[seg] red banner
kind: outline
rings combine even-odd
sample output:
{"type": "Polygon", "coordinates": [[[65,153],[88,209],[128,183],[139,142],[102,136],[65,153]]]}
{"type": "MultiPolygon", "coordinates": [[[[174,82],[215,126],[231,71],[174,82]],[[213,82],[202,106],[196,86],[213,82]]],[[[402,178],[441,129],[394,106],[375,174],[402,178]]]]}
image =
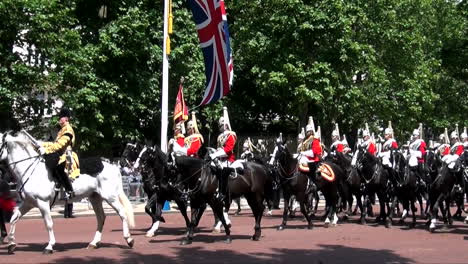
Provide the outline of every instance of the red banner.
{"type": "Polygon", "coordinates": [[[184,121],[188,120],[188,109],[185,103],[183,93],[183,88],[182,84],[180,84],[179,89],[176,100],[174,111],[174,124],[176,124],[182,121],[184,121]]]}

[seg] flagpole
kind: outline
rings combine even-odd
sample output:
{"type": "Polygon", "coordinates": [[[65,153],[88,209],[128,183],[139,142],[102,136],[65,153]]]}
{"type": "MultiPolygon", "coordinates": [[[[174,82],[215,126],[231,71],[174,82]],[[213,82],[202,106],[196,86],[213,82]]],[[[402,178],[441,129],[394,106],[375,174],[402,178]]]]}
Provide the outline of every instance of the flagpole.
{"type": "Polygon", "coordinates": [[[168,56],[166,52],[168,32],[168,18],[169,0],[164,0],[164,32],[162,54],[163,52],[163,65],[162,86],[162,90],[161,123],[161,141],[160,146],[162,151],[165,152],[167,151],[167,139],[168,117],[168,77],[169,73],[168,68],[169,65],[168,60],[168,56]]]}

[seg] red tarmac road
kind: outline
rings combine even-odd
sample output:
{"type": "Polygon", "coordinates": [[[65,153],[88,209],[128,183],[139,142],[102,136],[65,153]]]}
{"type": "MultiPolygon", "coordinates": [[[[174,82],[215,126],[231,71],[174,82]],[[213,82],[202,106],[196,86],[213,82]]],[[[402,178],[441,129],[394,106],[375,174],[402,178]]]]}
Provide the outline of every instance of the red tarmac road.
{"type": "Polygon", "coordinates": [[[17,226],[17,249],[15,255],[8,255],[6,245],[0,245],[0,263],[205,263],[382,263],[468,263],[468,226],[461,222],[455,221],[453,228],[438,231],[433,234],[428,232],[423,220],[419,220],[416,229],[408,230],[406,226],[395,225],[390,229],[372,224],[363,226],[356,223],[357,217],[353,217],[350,224],[341,222],[337,227],[325,229],[322,221],[314,220],[314,230],[307,230],[304,222],[297,218],[289,222],[289,228],[283,231],[275,230],[281,221],[279,210],[274,211],[274,217],[264,217],[262,238],[258,243],[249,239],[253,232],[254,219],[245,209],[241,216],[230,217],[233,223],[232,232],[233,244],[223,244],[224,234],[214,234],[210,231],[213,219],[211,212],[207,212],[200,223],[200,229],[192,245],[180,246],[179,243],[184,233],[183,219],[179,213],[164,214],[167,222],[161,225],[158,235],[153,238],[145,238],[145,232],[150,223],[150,218],[145,215],[136,215],[137,228],[132,231],[136,242],[133,249],[129,249],[122,237],[121,222],[117,216],[107,216],[103,234],[102,246],[94,251],[85,249],[95,233],[95,217],[80,217],[73,219],[54,218],[55,233],[57,241],[54,255],[42,255],[42,251],[46,244],[48,238],[42,219],[23,219],[17,226]]]}

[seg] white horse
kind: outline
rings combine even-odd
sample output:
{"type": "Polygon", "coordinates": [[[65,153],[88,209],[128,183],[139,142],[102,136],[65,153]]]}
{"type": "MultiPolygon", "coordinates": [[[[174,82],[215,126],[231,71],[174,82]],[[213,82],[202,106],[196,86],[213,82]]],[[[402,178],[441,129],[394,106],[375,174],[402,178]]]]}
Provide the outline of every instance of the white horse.
{"type": "MultiPolygon", "coordinates": [[[[23,202],[19,208],[16,208],[11,219],[11,223],[8,238],[8,253],[13,253],[16,247],[15,234],[16,225],[19,219],[34,207],[39,208],[45,223],[49,236],[49,240],[48,244],[44,250],[45,254],[53,253],[53,248],[56,242],[53,230],[53,223],[50,211],[51,202],[54,198],[55,194],[55,183],[53,179],[53,172],[47,168],[42,158],[37,152],[33,146],[30,139],[23,133],[19,132],[16,137],[7,133],[3,135],[0,132],[0,161],[6,161],[11,171],[15,176],[23,198],[23,202]]],[[[103,170],[95,176],[82,174],[73,182],[74,192],[76,196],[73,200],[80,200],[87,196],[93,207],[97,220],[97,230],[92,241],[89,243],[88,248],[98,248],[102,238],[102,233],[105,217],[102,202],[104,200],[118,213],[122,220],[123,224],[123,236],[129,246],[133,248],[134,240],[131,236],[129,228],[134,227],[134,216],[132,206],[123,191],[122,178],[118,167],[107,162],[103,162],[104,166],[103,170]]]]}

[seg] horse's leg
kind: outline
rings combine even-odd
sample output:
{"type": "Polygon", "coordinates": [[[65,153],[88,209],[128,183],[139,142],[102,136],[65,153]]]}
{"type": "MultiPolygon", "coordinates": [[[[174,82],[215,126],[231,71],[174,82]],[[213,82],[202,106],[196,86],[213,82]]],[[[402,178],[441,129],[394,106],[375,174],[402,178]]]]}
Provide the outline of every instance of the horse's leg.
{"type": "Polygon", "coordinates": [[[158,200],[155,192],[148,200],[146,205],[145,207],[145,211],[152,219],[152,224],[149,230],[146,232],[145,236],[148,237],[153,237],[158,229],[160,224],[160,220],[162,217],[162,209],[165,202],[165,200],[158,200]]]}
{"type": "Polygon", "coordinates": [[[89,199],[89,200],[92,205],[94,211],[96,216],[97,222],[97,229],[95,235],[93,239],[89,244],[87,249],[96,249],[99,245],[101,241],[103,228],[106,217],[104,211],[102,203],[102,197],[96,193],[95,193],[87,198],[89,199]]]}
{"type": "Polygon", "coordinates": [[[28,212],[34,207],[25,201],[19,208],[15,210],[11,218],[10,223],[10,229],[8,235],[8,252],[9,254],[13,254],[15,249],[16,249],[16,242],[15,235],[16,225],[20,218],[28,212]]]}
{"type": "Polygon", "coordinates": [[[450,206],[451,201],[450,197],[447,197],[445,201],[446,205],[447,217],[447,223],[448,227],[451,227],[453,224],[452,213],[451,215],[450,206]]]}
{"type": "Polygon", "coordinates": [[[386,196],[385,192],[381,190],[377,194],[379,200],[380,208],[380,213],[379,218],[384,222],[385,226],[385,227],[389,228],[390,226],[388,222],[386,211],[386,205],[387,201],[386,200],[386,196]]]}
{"type": "MultiPolygon", "coordinates": [[[[308,224],[308,229],[312,229],[313,227],[312,219],[311,218],[309,214],[309,209],[306,205],[306,203],[305,201],[301,201],[300,204],[300,208],[302,213],[306,219],[308,224]]],[[[309,196],[307,195],[303,195],[307,197],[309,196]]]]}
{"type": "Polygon", "coordinates": [[[337,215],[337,200],[341,199],[340,198],[336,196],[338,195],[337,192],[333,192],[332,195],[332,199],[333,199],[331,204],[330,219],[332,219],[332,226],[336,226],[339,219],[337,215]]]}
{"type": "Polygon", "coordinates": [[[312,215],[315,215],[317,213],[319,201],[320,199],[317,189],[316,191],[314,191],[315,204],[313,210],[312,215]]]}
{"type": "Polygon", "coordinates": [[[198,203],[191,203],[191,221],[187,228],[186,236],[184,237],[180,243],[180,245],[187,245],[192,243],[193,242],[194,232],[194,224],[197,220],[198,212],[200,208],[198,203]]]}
{"type": "Polygon", "coordinates": [[[230,234],[230,225],[227,224],[223,214],[223,203],[218,200],[217,198],[213,197],[209,203],[210,206],[212,207],[213,211],[221,221],[224,227],[226,235],[226,239],[225,242],[227,243],[231,243],[232,241],[230,234]]]}
{"type": "Polygon", "coordinates": [[[240,197],[236,199],[235,200],[235,201],[237,205],[237,209],[235,213],[236,217],[238,215],[240,215],[241,209],[241,199],[240,197]]]}
{"type": "Polygon", "coordinates": [[[54,246],[56,242],[55,237],[53,230],[53,223],[52,218],[50,214],[50,205],[48,201],[38,200],[37,201],[37,205],[40,211],[44,221],[49,237],[49,242],[43,252],[45,254],[49,254],[53,253],[53,246],[54,246]]]}
{"type": "Polygon", "coordinates": [[[391,206],[389,210],[388,224],[390,227],[393,223],[393,218],[395,211],[395,207],[397,203],[398,198],[396,197],[398,196],[394,195],[392,201],[391,206]]]}
{"type": "MultiPolygon", "coordinates": [[[[231,222],[229,218],[228,211],[229,213],[230,205],[232,204],[232,200],[230,198],[226,204],[222,203],[224,204],[223,209],[223,213],[224,219],[229,226],[231,226],[231,222]]],[[[214,215],[215,219],[215,225],[213,231],[213,232],[218,233],[222,232],[221,231],[221,227],[222,223],[221,219],[214,215]]]]}
{"type": "Polygon", "coordinates": [[[405,222],[405,220],[408,214],[410,209],[409,208],[410,201],[409,200],[405,194],[404,200],[401,201],[401,202],[403,206],[403,210],[401,218],[399,222],[400,224],[404,224],[405,222]]]}
{"type": "Polygon", "coordinates": [[[244,196],[246,197],[248,203],[251,208],[254,215],[255,220],[255,224],[254,229],[255,230],[254,235],[250,238],[254,241],[258,241],[260,239],[261,233],[261,220],[263,215],[264,207],[263,202],[263,198],[258,194],[254,193],[250,193],[244,196]]]}
{"type": "Polygon", "coordinates": [[[281,224],[278,228],[278,230],[284,230],[285,227],[287,223],[288,219],[289,208],[290,202],[290,195],[288,191],[284,191],[283,194],[284,203],[283,216],[283,220],[281,224]]]}
{"type": "Polygon", "coordinates": [[[420,215],[422,219],[426,218],[425,212],[423,206],[423,200],[422,202],[423,197],[423,193],[418,193],[420,194],[416,194],[417,200],[419,204],[421,212],[420,215]]]}
{"type": "Polygon", "coordinates": [[[125,209],[121,202],[117,199],[113,199],[115,200],[106,200],[113,209],[117,212],[120,217],[122,221],[123,229],[123,236],[129,247],[133,247],[134,243],[134,239],[131,236],[129,228],[129,220],[125,211],[125,209]]]}
{"type": "Polygon", "coordinates": [[[194,228],[198,227],[199,223],[200,220],[207,207],[207,205],[208,204],[204,203],[200,205],[197,216],[196,217],[196,222],[192,224],[194,224],[194,228]]]}
{"type": "Polygon", "coordinates": [[[414,228],[416,225],[416,215],[417,209],[415,204],[416,202],[416,197],[414,197],[411,199],[410,206],[411,204],[412,216],[412,222],[409,226],[410,228],[414,228]]]}
{"type": "Polygon", "coordinates": [[[437,218],[439,207],[442,200],[443,202],[444,196],[443,194],[439,194],[439,195],[436,200],[432,206],[431,219],[430,228],[429,226],[430,232],[434,232],[436,228],[437,218]]]}
{"type": "Polygon", "coordinates": [[[366,224],[367,207],[368,202],[369,198],[367,194],[364,195],[364,201],[362,205],[361,203],[362,208],[361,209],[361,214],[360,223],[364,225],[366,224]]]}
{"type": "Polygon", "coordinates": [[[5,223],[6,221],[3,210],[0,209],[0,233],[0,244],[3,244],[5,237],[6,239],[7,233],[5,223]]]}

